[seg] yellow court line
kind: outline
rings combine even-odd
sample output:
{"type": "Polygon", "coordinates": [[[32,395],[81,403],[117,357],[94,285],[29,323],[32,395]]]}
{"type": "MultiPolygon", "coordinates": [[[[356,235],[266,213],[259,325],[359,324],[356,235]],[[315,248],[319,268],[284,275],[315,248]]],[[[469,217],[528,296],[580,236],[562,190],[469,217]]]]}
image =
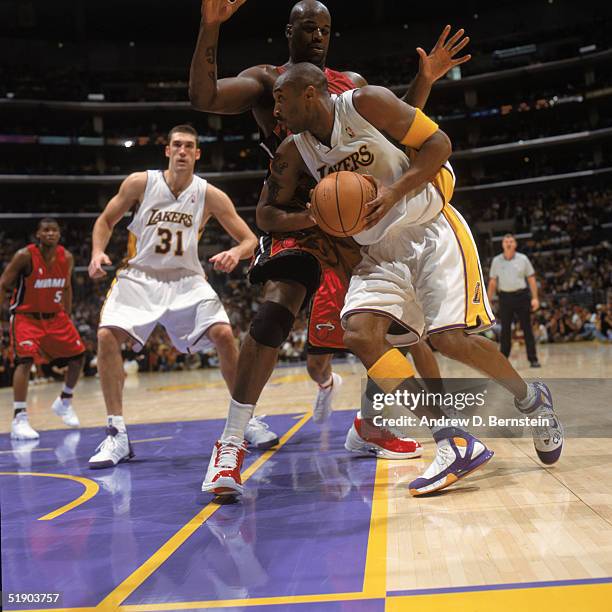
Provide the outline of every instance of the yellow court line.
{"type": "Polygon", "coordinates": [[[609,608],[609,602],[612,597],[612,584],[602,584],[600,585],[566,585],[555,587],[545,587],[503,590],[478,591],[472,592],[388,597],[385,610],[389,612],[404,612],[409,609],[424,612],[490,612],[514,612],[518,610],[555,610],[555,612],[598,612],[609,608]]]}
{"type": "Polygon", "coordinates": [[[163,437],[158,437],[145,439],[135,440],[130,440],[131,444],[140,443],[159,441],[168,440],[173,439],[173,436],[165,436],[163,437]]]}
{"type": "MultiPolygon", "coordinates": [[[[140,566],[100,602],[96,608],[98,610],[108,610],[115,609],[159,568],[204,522],[222,506],[211,501],[187,523],[182,527],[140,566]]],[[[291,438],[311,417],[310,412],[291,427],[281,438],[277,447],[264,453],[243,473],[243,482],[247,481],[250,476],[291,438]]]]}
{"type": "Polygon", "coordinates": [[[33,476],[57,478],[71,480],[80,483],[85,487],[85,491],[77,498],[71,502],[61,507],[56,510],[41,517],[36,520],[51,520],[84,503],[95,496],[99,490],[99,485],[91,479],[82,477],[64,474],[52,473],[13,472],[0,472],[0,475],[33,476]]]}
{"type": "Polygon", "coordinates": [[[270,597],[248,599],[170,602],[153,604],[130,604],[117,607],[107,606],[102,608],[100,603],[98,608],[53,608],[25,610],[21,612],[93,612],[97,610],[111,610],[121,612],[149,612],[194,609],[211,609],[260,606],[265,605],[275,605],[282,606],[287,604],[308,603],[319,603],[338,601],[351,601],[367,599],[363,593],[332,593],[328,594],[270,597]]]}
{"type": "Polygon", "coordinates": [[[366,560],[364,572],[363,594],[373,598],[380,598],[386,596],[387,564],[387,528],[389,473],[388,460],[377,459],[375,479],[366,560]]]}
{"type": "Polygon", "coordinates": [[[337,601],[349,601],[371,599],[362,593],[331,593],[329,594],[285,596],[244,599],[177,602],[158,604],[133,604],[121,606],[117,609],[121,612],[149,612],[194,609],[212,609],[225,608],[248,607],[268,605],[275,605],[282,606],[303,603],[321,603],[337,601]]]}

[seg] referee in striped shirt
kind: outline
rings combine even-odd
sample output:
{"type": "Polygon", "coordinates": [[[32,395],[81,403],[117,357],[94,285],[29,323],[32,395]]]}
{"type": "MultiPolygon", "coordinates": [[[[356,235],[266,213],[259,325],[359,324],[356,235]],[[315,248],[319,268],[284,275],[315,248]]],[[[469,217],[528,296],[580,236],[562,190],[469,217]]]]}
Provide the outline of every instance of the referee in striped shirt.
{"type": "Polygon", "coordinates": [[[535,278],[535,271],[527,256],[517,251],[517,243],[515,237],[511,234],[506,234],[502,242],[503,252],[493,258],[490,270],[490,278],[488,288],[488,294],[490,302],[497,290],[499,294],[499,307],[501,323],[501,352],[508,358],[511,348],[511,336],[512,322],[516,318],[519,322],[524,334],[527,356],[531,367],[540,367],[537,356],[535,342],[531,322],[531,312],[539,309],[538,290],[535,278]]]}

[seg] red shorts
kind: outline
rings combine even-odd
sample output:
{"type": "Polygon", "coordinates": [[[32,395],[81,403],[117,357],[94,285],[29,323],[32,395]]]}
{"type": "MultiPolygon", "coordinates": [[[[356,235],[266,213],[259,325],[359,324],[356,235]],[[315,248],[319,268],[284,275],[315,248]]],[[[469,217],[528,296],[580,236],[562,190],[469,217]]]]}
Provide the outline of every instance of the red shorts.
{"type": "Polygon", "coordinates": [[[323,270],[321,284],[312,299],[309,316],[307,352],[311,354],[324,353],[339,351],[346,351],[343,341],[343,330],[341,324],[340,313],[342,309],[348,286],[342,279],[335,270],[328,268],[323,270]]]}
{"type": "Polygon", "coordinates": [[[340,314],[348,287],[352,269],[361,259],[359,245],[351,238],[333,238],[318,230],[306,232],[302,235],[277,239],[268,234],[261,237],[249,274],[250,281],[255,284],[264,283],[269,280],[290,280],[302,283],[307,288],[306,301],[311,299],[308,331],[307,352],[313,354],[346,351],[343,341],[343,332],[340,321],[340,314]]]}
{"type": "Polygon", "coordinates": [[[13,350],[16,356],[23,359],[34,359],[38,361],[40,357],[50,360],[76,356],[84,352],[85,348],[81,338],[70,318],[64,311],[60,311],[53,317],[46,319],[38,319],[19,312],[15,313],[12,318],[10,331],[13,350]]]}

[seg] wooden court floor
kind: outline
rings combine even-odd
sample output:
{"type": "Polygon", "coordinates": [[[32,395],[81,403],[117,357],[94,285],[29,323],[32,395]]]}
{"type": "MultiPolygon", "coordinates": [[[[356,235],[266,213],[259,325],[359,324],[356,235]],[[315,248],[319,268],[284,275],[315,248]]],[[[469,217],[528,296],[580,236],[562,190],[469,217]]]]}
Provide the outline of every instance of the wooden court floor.
{"type": "MultiPolygon", "coordinates": [[[[481,471],[434,497],[411,499],[406,487],[431,461],[435,449],[424,431],[415,436],[425,445],[424,457],[406,462],[347,458],[342,446],[343,434],[359,401],[363,367],[347,360],[334,367],[345,380],[335,408],[339,413],[331,430],[313,426],[308,414],[316,391],[303,366],[277,368],[256,410],[271,415],[271,424],[283,427],[283,448],[251,459],[252,489],[264,491],[275,478],[257,478],[258,470],[293,465],[292,486],[306,506],[314,491],[306,476],[315,464],[327,495],[334,486],[338,503],[359,503],[354,515],[335,505],[320,510],[340,532],[359,524],[365,557],[355,578],[360,586],[341,593],[324,586],[260,595],[238,590],[236,596],[205,596],[165,603],[153,596],[155,586],[139,591],[122,583],[99,602],[67,609],[184,610],[188,609],[335,610],[464,610],[487,612],[501,610],[609,610],[612,599],[612,484],[608,477],[612,460],[611,438],[606,433],[612,425],[612,346],[590,343],[539,346],[541,370],[530,369],[524,355],[515,348],[514,365],[526,378],[567,379],[578,419],[583,414],[594,427],[592,435],[568,438],[560,461],[551,468],[539,464],[530,438],[488,440],[496,457],[481,471]],[[601,386],[581,403],[583,379],[599,379],[601,386]],[[370,525],[359,522],[365,510],[370,525]],[[304,445],[291,444],[302,435],[304,445]],[[327,459],[317,462],[317,452],[327,459]]],[[[193,422],[213,441],[220,429],[229,397],[217,370],[127,376],[124,410],[128,426],[152,427],[138,450],[139,460],[161,462],[165,454],[179,462],[182,450],[172,435],[160,436],[176,422],[193,422]]],[[[41,431],[40,451],[46,450],[45,440],[61,434],[62,424],[51,415],[49,406],[61,387],[56,383],[31,387],[29,400],[31,424],[41,431]]],[[[86,439],[93,442],[104,421],[102,397],[96,378],[81,380],[74,399],[86,439]]],[[[154,558],[152,576],[174,561],[172,555],[191,541],[181,535],[194,520],[179,522],[151,549],[157,551],[134,571],[137,576],[154,558]]],[[[26,472],[29,464],[7,445],[12,392],[2,388],[0,397],[3,413],[0,459],[17,461],[10,469],[26,472]]],[[[190,487],[198,488],[208,458],[207,451],[193,462],[194,470],[180,473],[190,487]]],[[[440,357],[444,377],[475,377],[469,369],[440,357]]],[[[56,460],[51,453],[42,464],[36,448],[31,454],[38,461],[37,470],[54,471],[56,460]]],[[[216,510],[204,499],[196,522],[205,523],[216,510]]],[[[80,444],[78,456],[68,466],[86,463],[89,451],[80,444]]],[[[274,510],[273,498],[266,497],[272,506],[258,506],[263,514],[274,510]]],[[[278,499],[287,495],[279,475],[278,499]]],[[[124,478],[130,473],[131,463],[120,466],[124,478]]],[[[5,496],[2,506],[4,522],[8,503],[5,496]]],[[[134,496],[138,487],[130,485],[128,494],[134,496]]],[[[7,569],[3,551],[3,579],[7,569]]],[[[343,546],[341,537],[334,546],[343,546]]]]}

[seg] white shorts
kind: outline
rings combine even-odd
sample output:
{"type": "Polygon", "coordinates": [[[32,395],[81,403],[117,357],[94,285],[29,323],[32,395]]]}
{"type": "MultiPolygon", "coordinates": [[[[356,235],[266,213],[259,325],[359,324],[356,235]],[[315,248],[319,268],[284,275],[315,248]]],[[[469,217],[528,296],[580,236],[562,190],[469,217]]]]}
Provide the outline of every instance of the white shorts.
{"type": "Polygon", "coordinates": [[[468,333],[481,331],[492,326],[494,318],[488,299],[476,246],[469,228],[462,216],[450,204],[446,204],[438,216],[423,225],[414,225],[398,222],[381,242],[362,248],[362,260],[354,270],[341,315],[344,327],[348,317],[358,312],[374,312],[384,314],[394,321],[388,339],[392,344],[400,346],[414,343],[426,333],[431,334],[455,328],[465,329],[468,333]]]}
{"type": "Polygon", "coordinates": [[[128,333],[136,343],[135,350],[141,350],[158,322],[164,327],[176,349],[183,353],[190,353],[206,349],[212,345],[207,335],[208,328],[218,323],[229,324],[229,319],[217,294],[203,276],[174,270],[168,271],[145,271],[131,266],[118,272],[109,290],[100,314],[99,327],[113,327],[121,329],[128,333]]]}

